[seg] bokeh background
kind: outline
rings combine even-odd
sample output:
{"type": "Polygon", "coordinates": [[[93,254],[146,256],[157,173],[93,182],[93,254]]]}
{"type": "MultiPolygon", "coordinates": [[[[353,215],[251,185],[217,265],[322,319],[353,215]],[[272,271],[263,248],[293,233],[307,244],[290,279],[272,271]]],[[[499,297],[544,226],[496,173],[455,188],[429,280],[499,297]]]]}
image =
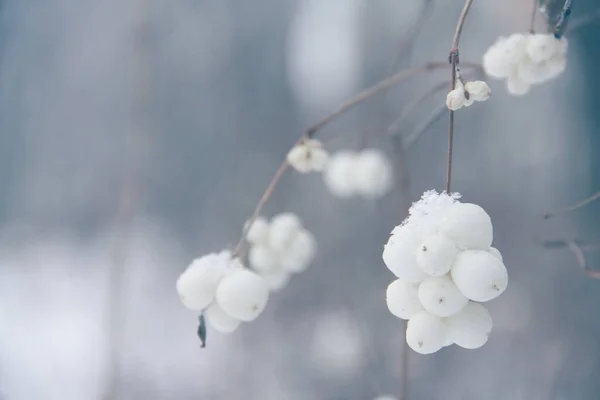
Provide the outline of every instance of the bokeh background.
{"type": "MultiPolygon", "coordinates": [[[[380,259],[389,231],[404,218],[408,205],[426,189],[444,189],[447,115],[430,125],[410,148],[400,150],[397,139],[364,133],[383,131],[412,99],[449,78],[446,70],[409,81],[351,111],[317,134],[325,140],[339,136],[330,150],[375,145],[394,158],[409,182],[378,202],[332,198],[318,175],[286,175],[265,210],[267,217],[285,210],[297,213],[319,241],[319,254],[312,267],[271,298],[263,316],[228,336],[208,330],[208,346],[202,350],[196,334],[197,317],[180,305],[174,281],[194,257],[236,244],[242,227],[284,155],[305,128],[346,99],[398,69],[446,59],[462,1],[388,0],[103,0],[3,0],[0,11],[0,400],[172,399],[365,400],[384,394],[402,396],[404,323],[391,315],[385,306],[385,289],[393,278],[380,259]],[[412,50],[402,44],[413,38],[412,50]]],[[[408,399],[587,400],[600,399],[600,282],[584,275],[570,251],[542,247],[543,240],[578,240],[600,246],[600,201],[576,212],[545,221],[542,214],[580,200],[600,190],[599,75],[600,24],[592,21],[569,32],[569,68],[559,79],[540,86],[523,98],[510,97],[500,81],[492,81],[493,98],[456,114],[454,189],[487,210],[494,221],[495,245],[502,251],[511,279],[507,293],[489,304],[495,327],[487,345],[472,352],[453,346],[428,357],[409,353],[408,399]]],[[[497,36],[528,29],[532,2],[516,0],[475,0],[461,42],[461,60],[478,61],[497,36]]],[[[409,135],[445,101],[443,90],[412,113],[402,124],[399,135],[409,135]]],[[[595,0],[574,0],[573,21],[590,16],[600,8],[595,0]]],[[[589,265],[598,265],[600,258],[589,252],[589,265]]]]}

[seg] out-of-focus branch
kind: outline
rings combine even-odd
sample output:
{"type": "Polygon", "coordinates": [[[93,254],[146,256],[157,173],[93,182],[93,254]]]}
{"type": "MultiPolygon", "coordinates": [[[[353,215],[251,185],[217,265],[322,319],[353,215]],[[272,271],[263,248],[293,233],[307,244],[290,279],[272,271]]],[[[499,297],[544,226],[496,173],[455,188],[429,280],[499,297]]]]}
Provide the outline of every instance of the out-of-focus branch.
{"type": "Polygon", "coordinates": [[[532,34],[536,33],[535,32],[535,21],[537,13],[538,7],[539,9],[538,0],[534,0],[532,1],[533,5],[533,9],[531,15],[530,23],[530,27],[529,32],[532,34]]]}
{"type": "Polygon", "coordinates": [[[579,202],[565,208],[548,213],[544,215],[544,219],[548,219],[555,216],[562,214],[571,212],[583,207],[596,200],[600,198],[600,191],[591,196],[579,202]]]}
{"type": "Polygon", "coordinates": [[[580,268],[585,274],[594,279],[600,279],[600,271],[591,268],[588,264],[584,251],[594,251],[600,249],[599,246],[588,245],[582,244],[574,240],[549,240],[541,243],[546,248],[552,249],[565,248],[572,252],[575,257],[580,268]]]}

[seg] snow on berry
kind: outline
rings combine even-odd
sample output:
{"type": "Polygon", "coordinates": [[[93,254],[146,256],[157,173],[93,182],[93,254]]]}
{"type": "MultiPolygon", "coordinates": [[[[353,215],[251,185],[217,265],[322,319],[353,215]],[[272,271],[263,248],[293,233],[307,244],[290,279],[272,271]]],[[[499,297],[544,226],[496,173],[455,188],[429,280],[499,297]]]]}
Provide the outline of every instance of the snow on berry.
{"type": "Polygon", "coordinates": [[[211,253],[194,260],[180,276],[177,281],[176,286],[177,291],[184,306],[193,311],[201,311],[209,305],[214,300],[217,287],[228,271],[233,261],[230,254],[227,250],[219,253],[211,253]]]}
{"type": "Polygon", "coordinates": [[[303,227],[300,218],[292,213],[287,212],[276,215],[271,219],[270,223],[263,219],[266,225],[264,229],[266,239],[255,243],[250,242],[250,246],[248,254],[248,261],[253,270],[263,277],[272,291],[278,291],[287,285],[290,278],[290,274],[302,272],[308,268],[316,256],[317,248],[317,243],[313,235],[303,227]]]}
{"type": "Polygon", "coordinates": [[[407,323],[406,338],[407,343],[411,349],[420,354],[430,354],[438,351],[447,343],[447,328],[442,319],[426,311],[422,311],[411,317],[407,323]]]}
{"type": "Polygon", "coordinates": [[[374,199],[382,197],[390,191],[393,186],[393,169],[392,164],[389,159],[384,153],[377,149],[365,149],[358,152],[343,150],[333,154],[328,163],[323,176],[324,182],[332,194],[338,197],[346,198],[359,195],[368,199],[374,199]]]}
{"type": "Polygon", "coordinates": [[[226,313],[220,308],[216,302],[212,302],[209,306],[203,313],[206,320],[215,330],[221,333],[231,333],[235,331],[240,325],[240,321],[232,317],[226,313]]]}
{"type": "Polygon", "coordinates": [[[392,314],[399,318],[407,320],[417,313],[424,310],[423,306],[420,301],[418,295],[418,285],[397,279],[389,285],[386,291],[386,301],[388,308],[392,314]]]}
{"type": "Polygon", "coordinates": [[[287,155],[287,162],[296,170],[301,173],[318,172],[323,171],[328,160],[328,153],[323,147],[321,142],[315,139],[306,139],[292,148],[287,155]]]}
{"type": "MultiPolygon", "coordinates": [[[[456,341],[445,334],[446,325],[440,326],[441,318],[451,321],[457,315],[456,321],[468,320],[473,315],[483,320],[479,305],[473,301],[485,302],[495,298],[505,291],[508,283],[508,274],[499,251],[491,246],[493,238],[493,227],[489,215],[478,205],[460,202],[460,193],[439,193],[427,190],[409,209],[409,216],[399,225],[394,228],[383,250],[383,262],[399,279],[389,285],[386,292],[386,303],[391,313],[399,318],[408,319],[406,339],[410,347],[419,353],[428,354],[450,345],[456,341]],[[471,307],[465,314],[465,307],[471,307]]],[[[480,331],[474,330],[480,334],[455,339],[462,347],[473,348],[483,345],[480,331]]],[[[483,330],[487,339],[491,326],[491,319],[488,328],[483,330]]]]}
{"type": "Polygon", "coordinates": [[[458,252],[455,242],[451,240],[446,236],[441,234],[430,235],[425,237],[417,249],[416,258],[418,266],[429,275],[434,276],[442,276],[449,272],[458,252]]]}
{"type": "Polygon", "coordinates": [[[451,271],[452,278],[457,287],[465,296],[471,300],[481,302],[489,301],[497,297],[506,290],[508,282],[508,276],[506,268],[500,259],[496,256],[487,251],[475,250],[464,250],[458,254],[451,271]]]}
{"type": "Polygon", "coordinates": [[[487,50],[483,57],[483,67],[486,74],[491,77],[499,79],[506,79],[506,85],[509,93],[518,96],[528,93],[532,85],[540,84],[558,77],[566,69],[567,40],[563,37],[559,39],[555,38],[553,34],[524,34],[516,33],[507,38],[501,37],[487,50]]]}
{"type": "Polygon", "coordinates": [[[447,317],[457,313],[468,303],[468,299],[460,292],[449,276],[445,275],[440,277],[430,277],[424,280],[419,286],[418,293],[418,297],[421,303],[426,310],[435,315],[442,317],[447,317]]]}
{"type": "Polygon", "coordinates": [[[251,321],[258,317],[264,309],[268,301],[269,291],[267,284],[263,278],[257,274],[245,268],[237,268],[222,279],[217,288],[215,298],[218,305],[226,314],[235,319],[245,322],[251,321]]]}
{"type": "Polygon", "coordinates": [[[474,349],[482,347],[487,341],[492,329],[492,319],[486,307],[478,303],[470,302],[460,312],[444,320],[446,327],[449,340],[461,347],[468,349],[474,349]]]}

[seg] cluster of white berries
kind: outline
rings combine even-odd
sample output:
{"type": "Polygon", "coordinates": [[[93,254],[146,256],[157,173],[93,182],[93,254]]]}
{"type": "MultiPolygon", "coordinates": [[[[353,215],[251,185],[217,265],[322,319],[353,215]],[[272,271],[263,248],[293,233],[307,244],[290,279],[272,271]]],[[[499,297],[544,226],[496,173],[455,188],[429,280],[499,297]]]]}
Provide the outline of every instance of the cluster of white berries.
{"type": "Polygon", "coordinates": [[[316,255],[317,245],[315,238],[308,230],[303,227],[300,219],[295,214],[286,212],[274,216],[270,222],[261,217],[256,218],[249,228],[246,237],[250,246],[248,256],[249,265],[264,278],[271,291],[279,291],[287,285],[291,274],[299,273],[307,269],[316,255]]]}
{"type": "Polygon", "coordinates": [[[491,96],[491,90],[485,81],[470,81],[463,84],[463,83],[459,76],[456,82],[455,89],[449,92],[446,99],[446,104],[449,109],[455,111],[463,107],[469,107],[476,101],[485,101],[491,96]]]}
{"type": "Polygon", "coordinates": [[[290,150],[287,155],[287,162],[296,170],[301,173],[320,172],[324,170],[328,160],[328,154],[321,142],[315,139],[304,139],[290,150]]]}
{"type": "Polygon", "coordinates": [[[185,307],[191,310],[202,314],[210,325],[216,330],[223,333],[230,333],[236,330],[241,322],[248,322],[257,318],[263,311],[268,301],[269,291],[266,281],[259,275],[245,268],[239,259],[233,258],[229,251],[223,251],[219,253],[211,253],[194,260],[190,266],[181,274],[177,281],[176,287],[181,300],[185,307]]]}
{"type": "Polygon", "coordinates": [[[339,151],[331,156],[324,173],[324,180],[331,193],[339,197],[346,198],[357,195],[370,199],[380,198],[389,192],[393,186],[393,166],[389,159],[384,153],[377,149],[366,149],[356,152],[347,150],[339,151]]]}
{"type": "Polygon", "coordinates": [[[399,318],[408,320],[406,336],[407,343],[414,351],[424,354],[434,353],[444,347],[453,344],[469,349],[479,348],[486,343],[492,328],[492,320],[486,308],[477,302],[486,302],[497,297],[505,291],[508,283],[508,275],[499,251],[491,246],[493,238],[493,229],[490,217],[479,205],[458,202],[460,195],[428,191],[423,194],[422,199],[411,206],[408,218],[393,230],[383,252],[383,259],[386,265],[398,278],[388,286],[386,296],[387,305],[391,313],[399,318]]]}
{"type": "Polygon", "coordinates": [[[491,77],[499,79],[506,79],[507,90],[512,94],[519,96],[528,93],[532,85],[542,83],[557,77],[566,69],[567,40],[563,37],[559,39],[555,38],[553,34],[525,34],[515,33],[508,37],[500,37],[486,52],[483,57],[483,67],[486,74],[491,77]]]}

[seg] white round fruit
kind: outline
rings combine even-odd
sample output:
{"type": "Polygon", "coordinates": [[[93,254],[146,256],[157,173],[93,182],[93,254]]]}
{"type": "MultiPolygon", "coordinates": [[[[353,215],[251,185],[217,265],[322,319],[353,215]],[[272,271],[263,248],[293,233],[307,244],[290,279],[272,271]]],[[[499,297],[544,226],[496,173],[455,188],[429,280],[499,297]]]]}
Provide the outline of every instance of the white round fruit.
{"type": "Polygon", "coordinates": [[[279,255],[273,250],[269,247],[264,245],[252,245],[248,254],[248,260],[251,267],[256,270],[260,272],[271,272],[279,267],[279,255]]]}
{"type": "Polygon", "coordinates": [[[426,311],[422,311],[414,315],[407,323],[406,338],[407,343],[411,349],[420,354],[430,354],[438,351],[447,343],[447,328],[442,319],[426,311]]]}
{"type": "Polygon", "coordinates": [[[212,253],[194,260],[186,270],[179,277],[176,284],[176,288],[182,302],[186,308],[195,311],[201,311],[209,305],[214,299],[218,284],[226,273],[229,261],[229,254],[221,253],[212,253]]]}
{"type": "Polygon", "coordinates": [[[488,311],[483,305],[473,302],[469,302],[462,311],[455,315],[444,320],[448,330],[448,336],[454,343],[461,347],[468,349],[474,349],[482,347],[487,341],[492,329],[492,319],[488,311]]]}
{"type": "Polygon", "coordinates": [[[395,316],[402,319],[410,319],[415,314],[424,310],[422,305],[419,300],[418,295],[418,285],[397,279],[389,285],[386,291],[386,301],[389,311],[395,316]]]}
{"type": "Polygon", "coordinates": [[[416,250],[416,258],[418,266],[426,273],[433,276],[442,276],[449,272],[458,252],[458,250],[454,242],[444,235],[440,234],[426,236],[416,250]]]}
{"type": "Polygon", "coordinates": [[[453,282],[448,275],[438,277],[430,277],[421,282],[418,289],[418,298],[425,309],[431,313],[440,317],[447,317],[456,314],[467,305],[468,299],[464,296],[453,282]]]}
{"type": "Polygon", "coordinates": [[[421,281],[427,277],[426,273],[418,266],[416,258],[416,248],[420,245],[421,241],[419,236],[415,230],[407,226],[400,226],[395,228],[386,245],[384,246],[383,257],[384,262],[388,268],[392,272],[399,278],[408,282],[417,283],[421,281]]]}
{"type": "Polygon", "coordinates": [[[299,232],[302,227],[301,221],[295,214],[286,212],[274,216],[270,222],[268,234],[268,246],[277,251],[282,251],[287,249],[294,239],[295,235],[299,232]]]}
{"type": "Polygon", "coordinates": [[[209,324],[217,331],[223,333],[230,333],[236,330],[240,324],[240,321],[239,321],[225,313],[218,305],[215,301],[204,311],[204,316],[209,324]]]}
{"type": "Polygon", "coordinates": [[[269,294],[269,290],[267,284],[264,279],[255,273],[246,269],[241,268],[234,271],[224,278],[219,284],[216,291],[216,302],[223,311],[235,319],[245,322],[252,321],[260,315],[266,306],[269,294]]]}
{"type": "Polygon", "coordinates": [[[474,204],[457,202],[448,208],[448,213],[442,221],[440,229],[449,239],[453,240],[460,249],[476,249],[487,250],[491,245],[493,238],[493,229],[490,217],[480,206],[474,204]]]}
{"type": "Polygon", "coordinates": [[[288,272],[284,271],[276,271],[276,272],[261,274],[267,285],[272,292],[276,292],[281,290],[286,287],[290,280],[290,276],[288,272]]]}
{"type": "Polygon", "coordinates": [[[257,217],[253,222],[248,229],[246,237],[249,243],[254,244],[262,244],[266,242],[268,234],[269,225],[265,218],[261,217],[257,217]]]}
{"type": "Polygon", "coordinates": [[[497,297],[505,291],[508,283],[508,274],[505,266],[499,259],[488,251],[474,250],[466,250],[459,253],[452,268],[451,274],[453,282],[464,295],[471,300],[481,302],[489,301],[497,297]]]}
{"type": "Polygon", "coordinates": [[[490,247],[488,250],[491,254],[495,256],[501,261],[503,261],[503,257],[501,253],[498,249],[494,247],[490,247]]]}

